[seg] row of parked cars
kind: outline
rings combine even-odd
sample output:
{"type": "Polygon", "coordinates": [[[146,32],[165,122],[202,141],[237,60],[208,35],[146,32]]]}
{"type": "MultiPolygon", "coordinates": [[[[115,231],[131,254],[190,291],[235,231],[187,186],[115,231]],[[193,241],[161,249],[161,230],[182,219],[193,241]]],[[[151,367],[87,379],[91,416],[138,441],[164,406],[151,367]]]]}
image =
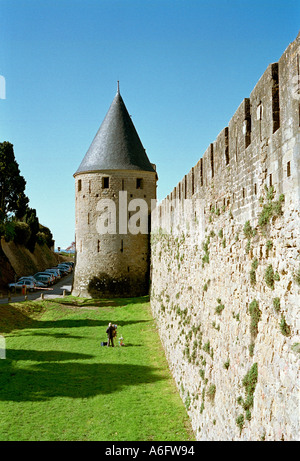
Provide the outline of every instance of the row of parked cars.
{"type": "Polygon", "coordinates": [[[38,272],[31,276],[26,276],[22,277],[15,283],[9,283],[8,287],[10,291],[15,291],[22,290],[25,286],[27,291],[34,291],[40,288],[46,288],[52,285],[61,279],[64,275],[68,275],[73,270],[74,262],[62,262],[57,267],[49,268],[42,272],[38,272]]]}

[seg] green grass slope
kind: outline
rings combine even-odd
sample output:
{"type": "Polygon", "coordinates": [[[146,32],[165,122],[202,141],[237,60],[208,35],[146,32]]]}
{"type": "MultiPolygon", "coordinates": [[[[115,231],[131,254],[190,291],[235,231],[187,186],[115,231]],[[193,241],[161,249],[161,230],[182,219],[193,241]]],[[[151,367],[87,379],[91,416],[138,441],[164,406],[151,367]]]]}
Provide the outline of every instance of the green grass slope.
{"type": "Polygon", "coordinates": [[[6,359],[0,360],[0,441],[35,441],[39,440],[64,441],[78,440],[109,441],[186,441],[194,439],[187,413],[171,376],[150,310],[148,298],[107,301],[83,300],[68,297],[55,300],[17,303],[10,305],[0,305],[0,332],[6,339],[6,359]],[[106,341],[105,330],[109,321],[118,324],[118,337],[124,336],[125,347],[119,347],[117,339],[115,348],[100,347],[101,341],[106,341]]]}

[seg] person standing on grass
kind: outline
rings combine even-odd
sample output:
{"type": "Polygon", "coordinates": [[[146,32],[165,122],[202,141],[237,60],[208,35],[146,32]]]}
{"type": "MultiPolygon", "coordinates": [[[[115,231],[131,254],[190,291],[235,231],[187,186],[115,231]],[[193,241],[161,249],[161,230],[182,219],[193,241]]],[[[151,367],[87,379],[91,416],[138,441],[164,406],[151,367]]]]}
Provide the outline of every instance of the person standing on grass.
{"type": "Polygon", "coordinates": [[[110,342],[113,348],[114,346],[113,340],[114,334],[114,328],[110,322],[107,329],[106,328],[106,332],[108,337],[107,347],[108,346],[109,348],[110,342]]]}

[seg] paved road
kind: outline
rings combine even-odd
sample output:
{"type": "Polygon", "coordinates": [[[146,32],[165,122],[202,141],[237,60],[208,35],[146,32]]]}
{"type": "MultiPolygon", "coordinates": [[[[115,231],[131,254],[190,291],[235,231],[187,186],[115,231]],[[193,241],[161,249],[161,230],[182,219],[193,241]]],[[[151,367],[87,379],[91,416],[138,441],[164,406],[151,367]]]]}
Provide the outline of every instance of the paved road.
{"type": "MultiPolygon", "coordinates": [[[[33,293],[28,293],[26,297],[30,300],[40,299],[42,292],[45,299],[61,297],[63,295],[64,289],[67,296],[71,292],[73,277],[73,272],[72,274],[65,276],[58,282],[49,289],[45,290],[40,289],[33,293]]],[[[15,294],[11,293],[11,303],[16,302],[24,301],[25,298],[24,295],[19,294],[15,294]]],[[[7,303],[8,299],[7,296],[0,299],[0,303],[7,303]]]]}

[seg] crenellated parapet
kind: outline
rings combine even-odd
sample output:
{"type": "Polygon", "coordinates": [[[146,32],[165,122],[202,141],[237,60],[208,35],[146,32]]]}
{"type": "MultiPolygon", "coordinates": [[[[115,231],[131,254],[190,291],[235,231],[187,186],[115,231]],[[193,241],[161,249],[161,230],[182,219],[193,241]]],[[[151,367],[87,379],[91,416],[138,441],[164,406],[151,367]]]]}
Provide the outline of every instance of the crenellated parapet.
{"type": "Polygon", "coordinates": [[[176,200],[180,202],[187,199],[201,199],[204,203],[204,208],[230,206],[232,212],[241,222],[247,218],[256,218],[259,211],[259,198],[265,185],[274,187],[278,194],[284,193],[288,200],[299,203],[299,186],[300,182],[299,163],[299,91],[298,87],[299,75],[299,41],[299,37],[288,47],[278,62],[270,64],[249,96],[243,100],[228,124],[208,147],[201,158],[182,179],[168,196],[160,203],[158,215],[163,219],[168,209],[165,201],[176,200]]]}

